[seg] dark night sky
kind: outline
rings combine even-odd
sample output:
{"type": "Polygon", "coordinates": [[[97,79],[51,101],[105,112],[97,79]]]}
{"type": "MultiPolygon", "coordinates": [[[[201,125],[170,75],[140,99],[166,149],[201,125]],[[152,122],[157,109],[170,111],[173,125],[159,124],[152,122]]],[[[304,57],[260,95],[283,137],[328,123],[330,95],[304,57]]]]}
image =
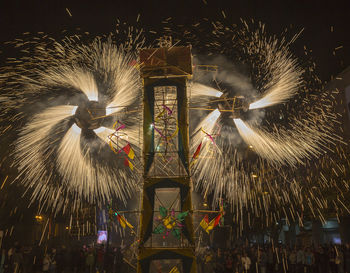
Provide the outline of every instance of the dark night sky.
{"type": "Polygon", "coordinates": [[[350,5],[350,0],[317,1],[313,0],[276,1],[230,0],[225,1],[213,0],[169,0],[158,1],[152,0],[130,1],[78,1],[32,0],[2,0],[0,4],[0,43],[15,38],[28,31],[32,32],[41,31],[46,32],[53,36],[65,29],[74,29],[78,27],[93,34],[103,34],[115,30],[115,23],[117,18],[132,23],[136,22],[137,14],[141,14],[140,21],[148,29],[156,28],[162,20],[171,16],[176,23],[189,24],[204,17],[214,20],[222,20],[221,10],[225,11],[229,22],[238,23],[240,18],[247,19],[253,18],[265,22],[270,33],[277,34],[292,24],[296,32],[305,27],[304,32],[295,45],[295,50],[302,52],[305,44],[310,49],[318,67],[321,79],[328,80],[331,76],[337,74],[350,65],[350,35],[349,31],[350,5]],[[334,56],[332,51],[339,46],[343,46],[334,56]],[[66,7],[73,14],[71,18],[66,11],[66,7]],[[333,25],[334,31],[330,32],[333,25]]]}

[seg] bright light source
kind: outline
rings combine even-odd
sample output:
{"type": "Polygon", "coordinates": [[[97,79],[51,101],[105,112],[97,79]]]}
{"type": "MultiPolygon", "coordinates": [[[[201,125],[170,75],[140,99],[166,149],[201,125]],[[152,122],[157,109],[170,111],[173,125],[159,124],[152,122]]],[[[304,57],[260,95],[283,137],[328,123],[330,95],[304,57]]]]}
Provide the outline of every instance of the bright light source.
{"type": "Polygon", "coordinates": [[[98,134],[102,132],[107,128],[103,127],[99,127],[99,128],[92,130],[97,134],[98,134]]]}
{"type": "Polygon", "coordinates": [[[44,218],[40,215],[36,215],[35,218],[37,221],[42,221],[43,219],[44,218]]]}
{"type": "Polygon", "coordinates": [[[97,91],[89,91],[89,93],[87,95],[89,100],[92,101],[98,101],[98,95],[97,91]]]}
{"type": "Polygon", "coordinates": [[[73,131],[78,134],[82,133],[81,132],[81,128],[78,127],[77,124],[74,123],[72,126],[73,131]]]}
{"type": "Polygon", "coordinates": [[[113,113],[113,109],[112,108],[108,108],[107,106],[106,111],[106,116],[107,116],[113,113]]]}
{"type": "Polygon", "coordinates": [[[72,111],[72,115],[75,115],[78,108],[78,106],[74,106],[73,110],[72,111]]]}

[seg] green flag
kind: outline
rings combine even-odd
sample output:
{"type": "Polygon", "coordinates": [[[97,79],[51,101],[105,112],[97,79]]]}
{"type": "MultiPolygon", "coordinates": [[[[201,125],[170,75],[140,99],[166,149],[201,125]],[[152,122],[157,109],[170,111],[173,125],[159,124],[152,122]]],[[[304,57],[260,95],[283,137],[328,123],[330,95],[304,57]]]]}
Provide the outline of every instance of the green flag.
{"type": "Polygon", "coordinates": [[[185,220],[183,219],[190,213],[187,211],[183,212],[182,212],[177,215],[177,219],[181,221],[185,220]]]}
{"type": "Polygon", "coordinates": [[[165,232],[165,228],[164,225],[160,224],[162,225],[157,226],[153,231],[154,234],[161,234],[165,232]]]}
{"type": "Polygon", "coordinates": [[[171,233],[172,233],[172,234],[175,238],[180,239],[181,233],[180,229],[176,228],[174,228],[171,233]]]}
{"type": "Polygon", "coordinates": [[[168,212],[166,208],[161,206],[159,208],[159,212],[162,217],[166,217],[167,216],[167,212],[168,212]]]}

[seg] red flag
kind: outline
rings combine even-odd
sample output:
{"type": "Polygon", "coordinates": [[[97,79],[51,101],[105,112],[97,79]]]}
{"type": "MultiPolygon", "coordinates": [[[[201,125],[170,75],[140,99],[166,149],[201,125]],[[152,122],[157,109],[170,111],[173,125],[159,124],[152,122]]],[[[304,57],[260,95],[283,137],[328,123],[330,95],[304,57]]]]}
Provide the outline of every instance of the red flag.
{"type": "Polygon", "coordinates": [[[194,154],[193,155],[193,159],[196,159],[198,156],[202,145],[202,141],[197,148],[194,154]]]}
{"type": "Polygon", "coordinates": [[[125,227],[127,226],[132,229],[133,229],[133,227],[124,217],[117,213],[115,213],[117,217],[117,219],[123,228],[127,228],[125,227]]]}
{"type": "Polygon", "coordinates": [[[130,143],[129,143],[124,147],[122,148],[125,153],[127,154],[130,159],[134,159],[135,154],[132,148],[131,147],[130,143]]]}
{"type": "Polygon", "coordinates": [[[220,214],[217,216],[209,222],[208,217],[208,215],[205,215],[205,216],[200,223],[200,226],[209,234],[211,230],[213,230],[219,223],[221,216],[221,214],[220,214]]]}
{"type": "Polygon", "coordinates": [[[220,214],[217,216],[213,219],[212,219],[208,225],[207,229],[206,230],[207,233],[209,234],[210,231],[214,229],[214,227],[216,227],[219,223],[221,216],[221,214],[220,214]]]}
{"type": "Polygon", "coordinates": [[[221,216],[221,212],[215,219],[214,223],[214,227],[215,227],[219,224],[221,216]]]}
{"type": "Polygon", "coordinates": [[[134,168],[132,163],[129,161],[127,157],[126,156],[124,163],[124,165],[128,167],[132,170],[134,169],[132,168],[134,168]]]}

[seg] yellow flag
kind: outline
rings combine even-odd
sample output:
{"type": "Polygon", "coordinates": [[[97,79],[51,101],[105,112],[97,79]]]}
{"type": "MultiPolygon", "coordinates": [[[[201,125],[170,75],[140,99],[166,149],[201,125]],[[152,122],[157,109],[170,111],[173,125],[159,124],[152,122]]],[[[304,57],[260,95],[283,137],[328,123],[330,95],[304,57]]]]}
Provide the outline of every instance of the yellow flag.
{"type": "Polygon", "coordinates": [[[122,148],[126,154],[127,154],[130,159],[134,159],[135,154],[129,142],[125,147],[122,148]]]}
{"type": "Polygon", "coordinates": [[[205,231],[207,231],[208,225],[209,224],[208,215],[206,214],[204,218],[201,220],[200,225],[205,231]]]}
{"type": "Polygon", "coordinates": [[[221,216],[221,214],[220,214],[217,216],[213,219],[212,219],[208,225],[207,229],[206,230],[207,233],[209,234],[210,231],[214,229],[214,227],[216,227],[219,223],[221,216]]]}
{"type": "Polygon", "coordinates": [[[205,215],[205,216],[200,223],[200,226],[209,234],[211,230],[213,230],[218,224],[221,217],[221,214],[220,214],[217,216],[209,222],[208,217],[208,215],[205,215]]]}
{"type": "Polygon", "coordinates": [[[124,165],[128,167],[132,170],[134,169],[134,167],[132,163],[127,159],[129,158],[125,158],[124,163],[124,165]]]}
{"type": "Polygon", "coordinates": [[[169,273],[180,273],[180,272],[176,266],[174,266],[170,271],[169,273]]]}
{"type": "Polygon", "coordinates": [[[134,228],[124,217],[118,214],[117,216],[119,221],[119,222],[124,229],[126,226],[127,226],[132,229],[134,228]]]}

